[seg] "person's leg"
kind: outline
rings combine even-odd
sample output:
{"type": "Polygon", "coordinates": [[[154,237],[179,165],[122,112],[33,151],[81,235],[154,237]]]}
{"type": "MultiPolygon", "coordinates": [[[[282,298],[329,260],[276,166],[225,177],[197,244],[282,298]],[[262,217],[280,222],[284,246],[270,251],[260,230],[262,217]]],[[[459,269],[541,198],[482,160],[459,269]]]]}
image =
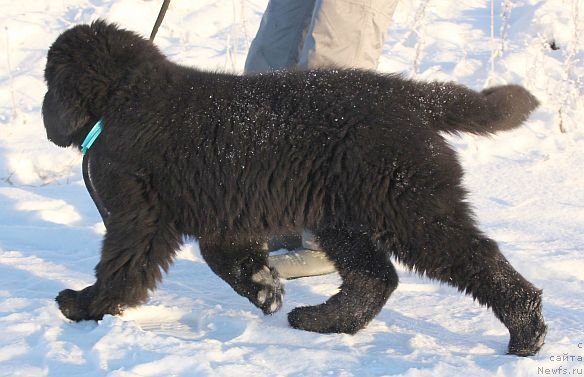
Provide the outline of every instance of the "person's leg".
{"type": "Polygon", "coordinates": [[[305,38],[298,65],[302,68],[312,69],[326,67],[334,67],[372,69],[376,69],[383,45],[385,34],[391,22],[392,16],[399,0],[317,0],[313,16],[305,38]]]}
{"type": "MultiPolygon", "coordinates": [[[[270,0],[256,37],[252,43],[245,66],[245,73],[251,73],[296,67],[308,69],[331,66],[376,69],[383,44],[385,32],[388,27],[399,0],[270,0]]],[[[327,274],[337,271],[334,264],[329,260],[316,241],[314,236],[310,231],[304,230],[302,236],[302,247],[294,248],[285,255],[270,254],[268,263],[279,271],[280,277],[289,279],[294,278],[327,274]]],[[[269,247],[271,251],[279,248],[269,247]]]]}
{"type": "MultiPolygon", "coordinates": [[[[251,74],[284,69],[290,69],[296,67],[303,44],[307,29],[311,21],[316,0],[270,0],[263,16],[257,33],[250,47],[245,64],[244,73],[251,74]]],[[[283,236],[271,238],[265,246],[269,252],[285,249],[289,252],[285,254],[269,254],[269,265],[277,270],[282,278],[295,278],[322,274],[321,267],[325,257],[323,253],[317,252],[317,260],[303,250],[300,237],[297,233],[283,236]]],[[[326,271],[331,272],[335,270],[331,262],[324,263],[326,271]]]]}
{"type": "MultiPolygon", "coordinates": [[[[389,27],[394,12],[397,6],[398,0],[317,0],[313,16],[307,32],[299,59],[298,66],[305,69],[312,69],[326,67],[360,68],[373,70],[377,67],[385,36],[386,31],[389,27]]],[[[302,242],[304,251],[295,251],[291,261],[299,260],[308,265],[314,265],[313,271],[315,275],[335,272],[332,263],[327,263],[326,255],[320,250],[320,246],[311,232],[305,230],[302,235],[302,242]]],[[[289,271],[285,271],[283,262],[281,266],[283,276],[289,276],[298,272],[291,265],[289,271]]]]}
{"type": "Polygon", "coordinates": [[[305,34],[312,17],[314,7],[316,0],[270,0],[261,21],[259,29],[250,47],[243,71],[247,74],[264,72],[295,67],[298,61],[300,51],[302,48],[305,34]]]}

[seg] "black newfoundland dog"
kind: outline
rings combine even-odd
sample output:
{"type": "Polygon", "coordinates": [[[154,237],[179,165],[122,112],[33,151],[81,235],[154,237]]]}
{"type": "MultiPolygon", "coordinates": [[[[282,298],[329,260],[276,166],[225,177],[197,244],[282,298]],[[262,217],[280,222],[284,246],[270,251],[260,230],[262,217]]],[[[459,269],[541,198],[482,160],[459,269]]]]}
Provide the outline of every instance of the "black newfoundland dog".
{"type": "Polygon", "coordinates": [[[537,105],[536,99],[521,87],[508,84],[478,92],[450,83],[424,83],[358,70],[330,70],[299,72],[279,72],[250,76],[206,72],[176,64],[166,59],[150,41],[102,21],[74,27],[60,35],[49,51],[45,74],[48,87],[42,110],[48,138],[60,147],[80,146],[99,119],[104,128],[84,157],[85,179],[107,226],[95,284],[80,291],[63,290],[56,299],[63,314],[71,320],[99,320],[106,314],[120,314],[125,308],[143,304],[169,267],[184,236],[198,238],[202,255],[213,271],[266,314],[280,309],[283,293],[276,271],[268,266],[264,242],[269,237],[302,228],[311,229],[342,277],[340,291],[321,305],[295,308],[287,317],[294,328],[324,333],[356,333],[376,316],[398,284],[398,278],[390,257],[429,277],[458,288],[491,309],[510,332],[509,353],[531,356],[543,345],[546,329],[542,315],[541,291],[524,279],[501,254],[496,243],[478,230],[461,184],[463,172],[454,152],[440,135],[440,131],[487,134],[518,127],[537,105]]]}

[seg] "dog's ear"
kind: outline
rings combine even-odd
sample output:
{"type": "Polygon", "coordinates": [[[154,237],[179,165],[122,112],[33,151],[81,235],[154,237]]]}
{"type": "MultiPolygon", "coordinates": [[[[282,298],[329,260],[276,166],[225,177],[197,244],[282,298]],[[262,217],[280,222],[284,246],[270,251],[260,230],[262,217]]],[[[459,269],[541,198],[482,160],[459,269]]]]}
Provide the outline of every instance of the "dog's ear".
{"type": "Polygon", "coordinates": [[[74,139],[73,136],[89,122],[90,118],[88,114],[82,112],[81,107],[64,98],[60,98],[49,88],[44,98],[42,109],[42,115],[48,140],[61,147],[67,147],[71,145],[74,139]]]}

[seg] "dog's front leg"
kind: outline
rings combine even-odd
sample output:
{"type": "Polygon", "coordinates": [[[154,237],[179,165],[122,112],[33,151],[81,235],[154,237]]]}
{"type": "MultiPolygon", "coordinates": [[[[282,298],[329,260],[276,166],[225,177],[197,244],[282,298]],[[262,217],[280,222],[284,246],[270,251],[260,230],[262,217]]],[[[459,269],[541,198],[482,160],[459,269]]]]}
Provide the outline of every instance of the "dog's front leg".
{"type": "Polygon", "coordinates": [[[145,183],[140,181],[135,177],[119,175],[115,182],[117,190],[111,190],[123,193],[125,200],[109,201],[118,205],[107,208],[112,211],[108,218],[107,232],[103,242],[101,259],[95,270],[97,279],[95,284],[79,291],[69,289],[60,292],[56,300],[62,313],[68,318],[75,321],[88,320],[99,320],[106,314],[120,314],[124,308],[140,305],[146,301],[149,291],[153,290],[162,277],[162,271],[167,271],[180,244],[181,238],[169,216],[164,213],[156,192],[145,183]]]}
{"type": "Polygon", "coordinates": [[[267,259],[268,253],[262,246],[263,242],[256,240],[221,240],[202,238],[200,242],[201,254],[212,270],[232,287],[237,293],[246,298],[266,314],[274,313],[281,308],[284,291],[279,279],[277,271],[273,268],[269,267],[267,259]]]}

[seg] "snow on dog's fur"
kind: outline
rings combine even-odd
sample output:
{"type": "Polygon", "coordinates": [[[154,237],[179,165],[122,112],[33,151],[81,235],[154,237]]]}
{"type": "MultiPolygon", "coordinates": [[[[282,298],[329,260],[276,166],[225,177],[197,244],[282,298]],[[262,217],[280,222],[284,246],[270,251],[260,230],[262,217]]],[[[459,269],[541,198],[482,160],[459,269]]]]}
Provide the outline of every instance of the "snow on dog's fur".
{"type": "Polygon", "coordinates": [[[91,25],[79,25],[63,33],[50,48],[45,73],[48,89],[42,108],[48,138],[58,146],[79,146],[99,118],[103,121],[104,131],[84,157],[85,179],[107,227],[95,284],[80,291],[64,290],[56,297],[62,313],[73,321],[97,319],[143,303],[169,266],[184,236],[199,238],[201,253],[213,271],[266,314],[280,309],[283,295],[277,272],[268,266],[264,242],[268,237],[304,228],[311,230],[343,278],[340,291],[321,305],[295,308],[288,316],[291,326],[310,331],[356,333],[377,315],[399,282],[390,255],[421,274],[454,286],[490,308],[510,331],[509,352],[520,355],[535,354],[543,343],[546,329],[541,312],[541,292],[514,270],[493,241],[480,232],[465,201],[461,166],[439,131],[485,134],[518,127],[538,104],[534,97],[517,85],[500,86],[478,92],[450,83],[424,83],[358,70],[336,70],[281,72],[250,76],[206,72],[169,62],[149,40],[99,20],[91,25]]]}

